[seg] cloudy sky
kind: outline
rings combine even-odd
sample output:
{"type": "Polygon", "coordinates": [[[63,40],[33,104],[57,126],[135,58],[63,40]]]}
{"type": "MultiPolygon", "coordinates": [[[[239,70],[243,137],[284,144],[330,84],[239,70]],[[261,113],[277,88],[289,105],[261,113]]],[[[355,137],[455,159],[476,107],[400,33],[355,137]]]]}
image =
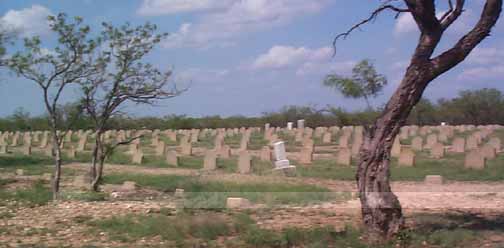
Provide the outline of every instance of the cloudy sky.
{"type": "MultiPolygon", "coordinates": [[[[352,110],[364,107],[363,101],[345,99],[341,95],[322,86],[323,77],[329,73],[348,74],[355,63],[366,58],[373,60],[379,71],[387,76],[389,83],[383,94],[372,101],[376,105],[382,105],[398,85],[417,40],[418,31],[410,15],[405,14],[396,19],[392,13],[383,14],[377,20],[338,44],[338,50],[334,58],[331,45],[333,37],[368,15],[381,2],[377,0],[158,0],[49,0],[45,1],[15,0],[0,0],[0,19],[7,26],[20,30],[20,37],[39,35],[48,49],[55,45],[50,42],[53,36],[48,29],[45,19],[48,15],[64,12],[71,16],[81,16],[93,29],[99,29],[101,22],[142,24],[148,21],[157,24],[160,31],[171,34],[147,59],[161,69],[174,71],[173,81],[180,85],[190,86],[189,91],[179,97],[161,102],[155,107],[129,106],[128,111],[135,116],[181,114],[195,116],[218,115],[258,115],[263,112],[277,110],[284,105],[311,105],[321,107],[328,105],[336,105],[352,110]]],[[[502,19],[495,28],[493,35],[483,42],[463,64],[433,82],[425,93],[427,98],[454,97],[459,90],[492,87],[504,90],[504,27],[502,19]]],[[[35,115],[44,112],[38,88],[32,82],[17,78],[2,70],[0,84],[0,116],[10,115],[17,107],[23,107],[35,115]]],[[[474,25],[482,9],[483,0],[469,1],[463,16],[446,34],[438,52],[450,46],[474,25]]],[[[75,99],[78,93],[71,89],[67,92],[66,100],[75,99]]],[[[438,13],[443,13],[445,1],[440,1],[438,13]]]]}

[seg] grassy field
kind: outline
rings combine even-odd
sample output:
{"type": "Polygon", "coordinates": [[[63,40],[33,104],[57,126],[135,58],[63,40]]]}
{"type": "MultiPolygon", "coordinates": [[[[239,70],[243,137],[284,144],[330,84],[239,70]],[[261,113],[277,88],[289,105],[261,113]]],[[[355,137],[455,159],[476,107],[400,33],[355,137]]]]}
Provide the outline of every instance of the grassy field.
{"type": "MultiPolygon", "coordinates": [[[[96,233],[104,231],[110,234],[113,239],[125,242],[137,240],[142,238],[159,237],[166,242],[171,242],[181,247],[188,247],[197,243],[206,243],[211,247],[262,247],[266,248],[313,247],[343,247],[362,248],[369,247],[362,238],[363,234],[359,229],[348,225],[342,230],[338,230],[330,226],[320,226],[309,228],[287,227],[279,231],[273,231],[261,228],[247,212],[237,213],[200,212],[189,214],[183,212],[179,214],[173,215],[154,214],[150,215],[129,215],[94,221],[87,221],[86,224],[96,233]],[[219,237],[227,237],[220,240],[219,237]]],[[[386,244],[372,246],[378,248],[407,247],[471,247],[472,242],[476,241],[478,237],[476,232],[467,228],[452,226],[459,224],[465,216],[418,215],[413,217],[417,222],[417,229],[404,232],[399,238],[386,244]]],[[[491,226],[484,226],[484,228],[491,228],[491,226]]]]}

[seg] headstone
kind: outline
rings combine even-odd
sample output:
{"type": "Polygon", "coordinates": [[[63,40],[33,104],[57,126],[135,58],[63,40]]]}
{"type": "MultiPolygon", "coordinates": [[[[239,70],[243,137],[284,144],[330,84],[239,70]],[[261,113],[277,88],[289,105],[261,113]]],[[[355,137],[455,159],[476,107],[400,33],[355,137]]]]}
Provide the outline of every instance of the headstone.
{"type": "Polygon", "coordinates": [[[478,149],[480,153],[485,159],[495,159],[496,157],[496,151],[494,147],[491,145],[487,144],[478,149]]]}
{"type": "Polygon", "coordinates": [[[419,136],[412,138],[411,146],[412,150],[417,151],[422,151],[423,149],[423,138],[419,136]]]}
{"type": "Polygon", "coordinates": [[[71,159],[75,159],[76,155],[76,151],[73,147],[72,145],[68,150],[67,153],[68,158],[71,159]]]}
{"type": "Polygon", "coordinates": [[[0,154],[7,154],[8,152],[8,145],[6,144],[2,145],[0,145],[0,154]]]}
{"type": "Polygon", "coordinates": [[[415,166],[415,153],[410,149],[403,149],[400,154],[399,158],[398,159],[398,165],[401,166],[410,167],[415,166]]]}
{"type": "Polygon", "coordinates": [[[301,119],[302,120],[298,120],[297,123],[297,128],[300,129],[304,129],[305,127],[305,120],[301,119]]]}
{"type": "Polygon", "coordinates": [[[260,160],[263,161],[271,161],[271,151],[269,147],[270,146],[263,146],[262,150],[261,148],[260,156],[260,160]]]}
{"type": "Polygon", "coordinates": [[[340,148],[340,149],[337,156],[337,164],[344,165],[348,166],[351,165],[351,152],[349,149],[345,148],[340,148]]]}
{"type": "Polygon", "coordinates": [[[477,137],[472,135],[470,136],[468,136],[466,140],[466,150],[472,150],[478,148],[478,146],[479,142],[477,137]]]}
{"type": "Polygon", "coordinates": [[[192,154],[192,144],[189,142],[182,142],[181,145],[181,154],[187,156],[191,156],[192,154]]]}
{"type": "Polygon", "coordinates": [[[325,144],[330,144],[332,141],[332,133],[328,132],[327,132],[323,134],[322,139],[322,143],[325,144]]]}
{"type": "Polygon", "coordinates": [[[134,191],[136,190],[138,186],[137,186],[136,182],[132,181],[124,181],[122,185],[121,186],[120,190],[123,191],[134,191]]]}
{"type": "Polygon", "coordinates": [[[397,158],[399,157],[401,153],[401,149],[400,138],[398,137],[397,136],[394,140],[394,141],[391,152],[391,156],[397,158]]]}
{"type": "Polygon", "coordinates": [[[285,149],[285,143],[281,141],[275,143],[274,146],[275,159],[276,159],[275,163],[275,167],[278,168],[289,166],[290,164],[289,160],[287,160],[285,149]]]}
{"type": "Polygon", "coordinates": [[[458,137],[460,138],[455,138],[452,143],[452,152],[457,153],[464,153],[465,151],[465,140],[466,139],[458,137]]]}
{"type": "Polygon", "coordinates": [[[444,180],[442,176],[438,175],[427,175],[424,180],[425,185],[426,184],[435,185],[440,185],[444,183],[444,180]]]}
{"type": "Polygon", "coordinates": [[[144,156],[142,152],[141,151],[137,151],[137,152],[133,154],[132,159],[132,163],[135,164],[140,164],[138,165],[142,164],[143,156],[144,156]]]}
{"type": "Polygon", "coordinates": [[[32,150],[32,149],[30,145],[25,145],[24,147],[23,145],[22,152],[23,150],[23,155],[29,156],[30,154],[31,156],[32,150]]]}
{"type": "Polygon", "coordinates": [[[174,166],[178,166],[178,157],[176,152],[171,150],[166,152],[166,162],[170,165],[174,166]]]}
{"type": "Polygon", "coordinates": [[[438,136],[435,134],[429,134],[427,137],[427,142],[426,140],[425,148],[429,149],[433,148],[431,147],[438,142],[438,136]]]}
{"type": "Polygon", "coordinates": [[[229,197],[226,201],[226,208],[231,209],[247,208],[251,206],[250,201],[244,198],[229,197]]]}
{"type": "Polygon", "coordinates": [[[204,163],[203,169],[206,170],[214,170],[217,168],[217,164],[216,159],[217,159],[216,152],[212,150],[209,150],[205,152],[204,163]]]}
{"type": "Polygon", "coordinates": [[[287,125],[287,130],[292,130],[293,128],[293,122],[288,122],[287,125]]]}
{"type": "Polygon", "coordinates": [[[498,137],[494,137],[489,140],[488,144],[494,147],[496,151],[496,152],[500,152],[501,150],[501,141],[498,137]]]}
{"type": "Polygon", "coordinates": [[[165,153],[166,146],[165,142],[161,141],[157,141],[155,152],[157,156],[163,156],[165,153]]]}
{"type": "Polygon", "coordinates": [[[313,149],[310,147],[304,147],[301,149],[299,161],[302,164],[311,164],[313,159],[313,149]]]}
{"type": "Polygon", "coordinates": [[[444,145],[440,143],[437,143],[433,145],[432,144],[430,154],[432,158],[439,159],[444,157],[445,152],[444,145]]]}
{"type": "Polygon", "coordinates": [[[239,155],[238,164],[238,172],[241,174],[249,174],[251,171],[251,158],[250,154],[246,151],[241,151],[239,155]]]}
{"type": "Polygon", "coordinates": [[[484,169],[486,165],[486,160],[484,156],[476,149],[475,150],[471,150],[470,152],[466,154],[465,158],[464,165],[465,168],[476,169],[484,169]]]}
{"type": "Polygon", "coordinates": [[[349,136],[344,134],[339,137],[339,143],[338,143],[340,148],[347,148],[348,146],[349,136]]]}
{"type": "Polygon", "coordinates": [[[229,145],[223,145],[220,150],[218,154],[219,157],[223,159],[229,159],[231,156],[231,149],[229,145]]]}

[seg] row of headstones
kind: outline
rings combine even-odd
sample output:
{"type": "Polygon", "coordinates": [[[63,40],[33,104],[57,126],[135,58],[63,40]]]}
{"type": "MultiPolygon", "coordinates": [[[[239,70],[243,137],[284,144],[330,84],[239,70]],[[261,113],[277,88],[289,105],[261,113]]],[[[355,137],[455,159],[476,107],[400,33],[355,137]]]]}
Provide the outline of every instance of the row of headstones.
{"type": "MultiPolygon", "coordinates": [[[[491,134],[491,131],[486,131],[480,132],[478,131],[467,137],[467,141],[463,138],[454,138],[452,144],[450,151],[456,153],[463,153],[468,152],[465,156],[464,165],[466,168],[481,169],[485,168],[487,160],[496,159],[497,153],[501,151],[501,140],[496,137],[490,138],[488,142],[480,147],[479,145],[491,134]]],[[[399,166],[415,166],[415,151],[421,151],[425,148],[430,150],[430,156],[435,159],[439,159],[444,157],[447,150],[444,144],[437,142],[437,138],[435,134],[428,135],[427,143],[424,147],[422,137],[415,137],[412,141],[411,147],[407,148],[403,148],[398,137],[394,142],[391,154],[394,157],[398,158],[398,162],[399,166]]]]}

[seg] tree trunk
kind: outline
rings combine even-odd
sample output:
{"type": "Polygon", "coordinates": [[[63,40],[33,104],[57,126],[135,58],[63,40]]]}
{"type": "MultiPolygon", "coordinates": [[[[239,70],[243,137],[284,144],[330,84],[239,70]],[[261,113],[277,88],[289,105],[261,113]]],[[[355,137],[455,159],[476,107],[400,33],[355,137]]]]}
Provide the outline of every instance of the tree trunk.
{"type": "Polygon", "coordinates": [[[52,186],[53,200],[55,200],[59,199],[60,184],[61,176],[61,167],[62,163],[61,152],[60,144],[56,129],[54,127],[53,130],[53,144],[55,165],[53,178],[52,182],[52,186]]]}
{"type": "Polygon", "coordinates": [[[96,167],[99,162],[101,168],[102,167],[103,167],[101,160],[103,149],[102,145],[101,140],[102,133],[101,130],[97,130],[96,133],[96,137],[92,155],[92,162],[90,174],[91,176],[91,189],[94,191],[98,191],[99,181],[101,178],[101,169],[96,167]]]}
{"type": "Polygon", "coordinates": [[[427,70],[428,66],[417,65],[413,65],[408,68],[406,75],[398,88],[387,104],[380,117],[375,121],[374,125],[366,130],[364,141],[360,153],[360,159],[356,176],[359,189],[363,220],[367,229],[369,241],[375,243],[390,239],[400,232],[404,225],[404,220],[401,207],[397,198],[391,191],[389,182],[390,176],[390,153],[395,137],[399,133],[401,126],[405,124],[408,116],[414,106],[419,100],[423,91],[429,82],[431,73],[427,70]]]}

